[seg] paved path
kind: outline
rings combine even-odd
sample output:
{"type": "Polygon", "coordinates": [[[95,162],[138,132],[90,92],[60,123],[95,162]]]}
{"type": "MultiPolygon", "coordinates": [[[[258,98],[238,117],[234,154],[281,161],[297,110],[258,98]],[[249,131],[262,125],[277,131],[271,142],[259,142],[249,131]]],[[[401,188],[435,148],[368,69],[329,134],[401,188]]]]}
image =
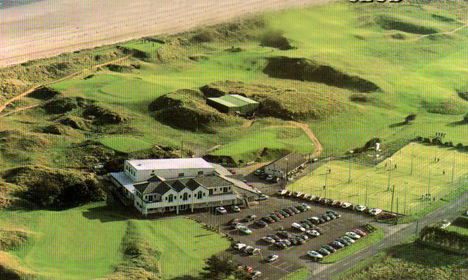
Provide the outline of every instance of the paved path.
{"type": "Polygon", "coordinates": [[[309,268],[312,272],[312,276],[308,279],[328,279],[337,274],[347,271],[353,267],[358,263],[365,260],[390,247],[403,243],[410,237],[420,231],[424,226],[438,223],[445,219],[451,221],[458,217],[465,210],[468,203],[468,191],[459,196],[456,200],[450,202],[445,206],[441,207],[426,215],[425,218],[413,223],[394,226],[388,226],[386,230],[386,237],[381,241],[333,264],[324,265],[316,263],[312,263],[309,268]]]}
{"type": "Polygon", "coordinates": [[[457,28],[453,30],[444,32],[428,34],[422,35],[416,38],[404,41],[405,42],[414,42],[429,36],[432,35],[437,35],[452,34],[459,31],[460,30],[467,27],[468,25],[468,24],[465,23],[464,25],[457,28]]]}

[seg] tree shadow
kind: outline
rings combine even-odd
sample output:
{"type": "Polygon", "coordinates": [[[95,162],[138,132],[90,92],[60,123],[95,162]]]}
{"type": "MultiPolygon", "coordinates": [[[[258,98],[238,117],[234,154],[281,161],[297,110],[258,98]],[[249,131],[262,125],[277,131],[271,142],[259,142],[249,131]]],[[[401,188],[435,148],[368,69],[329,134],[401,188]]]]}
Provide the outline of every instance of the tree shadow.
{"type": "Polygon", "coordinates": [[[389,128],[394,128],[404,126],[409,124],[409,123],[405,121],[403,122],[391,124],[390,123],[389,128]]]}
{"type": "Polygon", "coordinates": [[[454,122],[447,124],[447,126],[452,127],[461,126],[467,124],[468,124],[468,122],[464,120],[459,121],[455,122],[454,122]]]}
{"type": "Polygon", "coordinates": [[[122,210],[112,207],[105,205],[107,206],[100,206],[87,209],[82,214],[85,218],[92,220],[96,220],[97,219],[101,221],[103,223],[108,222],[112,222],[128,220],[130,218],[135,218],[130,214],[128,213],[124,213],[122,210]]]}
{"type": "Polygon", "coordinates": [[[202,276],[198,276],[186,275],[182,275],[184,276],[180,276],[173,278],[169,279],[171,280],[203,280],[202,276]]]}

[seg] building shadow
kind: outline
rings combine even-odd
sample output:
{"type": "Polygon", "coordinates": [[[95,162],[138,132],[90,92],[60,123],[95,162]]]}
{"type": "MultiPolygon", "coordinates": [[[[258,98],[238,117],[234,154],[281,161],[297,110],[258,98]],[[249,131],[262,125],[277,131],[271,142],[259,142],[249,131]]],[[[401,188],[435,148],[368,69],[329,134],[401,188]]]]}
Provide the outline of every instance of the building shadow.
{"type": "Polygon", "coordinates": [[[127,220],[133,218],[135,218],[130,210],[128,213],[126,213],[120,209],[117,209],[113,207],[107,205],[105,206],[100,206],[87,209],[86,211],[82,213],[83,216],[88,219],[93,220],[99,220],[103,223],[110,222],[114,222],[127,220]]]}

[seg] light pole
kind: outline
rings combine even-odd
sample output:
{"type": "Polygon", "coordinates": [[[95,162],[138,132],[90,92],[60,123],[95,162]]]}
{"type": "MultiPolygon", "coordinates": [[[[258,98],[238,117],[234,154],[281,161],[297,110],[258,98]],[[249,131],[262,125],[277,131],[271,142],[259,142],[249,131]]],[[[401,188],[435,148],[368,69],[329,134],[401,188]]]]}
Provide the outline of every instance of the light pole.
{"type": "Polygon", "coordinates": [[[351,181],[351,160],[353,152],[353,150],[350,150],[350,154],[351,154],[349,161],[349,172],[348,181],[348,185],[351,181]]]}

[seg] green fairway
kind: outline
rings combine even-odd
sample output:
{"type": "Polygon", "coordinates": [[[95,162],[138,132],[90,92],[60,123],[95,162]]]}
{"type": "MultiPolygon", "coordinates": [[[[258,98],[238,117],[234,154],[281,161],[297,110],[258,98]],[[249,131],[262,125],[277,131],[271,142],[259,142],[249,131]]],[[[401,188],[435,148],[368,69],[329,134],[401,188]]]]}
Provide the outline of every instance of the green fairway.
{"type": "Polygon", "coordinates": [[[219,156],[230,156],[237,162],[241,159],[245,161],[254,160],[259,156],[264,148],[275,150],[295,150],[305,155],[314,152],[314,146],[308,137],[301,129],[295,128],[266,128],[261,130],[255,129],[250,130],[249,133],[243,135],[235,141],[223,146],[211,154],[219,156]]]}
{"type": "Polygon", "coordinates": [[[308,279],[309,276],[310,278],[310,271],[307,269],[303,268],[295,271],[292,273],[280,279],[281,280],[303,280],[308,279]]]}
{"type": "Polygon", "coordinates": [[[320,167],[311,174],[298,180],[289,186],[290,189],[325,197],[381,209],[397,211],[397,203],[399,213],[408,214],[416,213],[422,208],[430,205],[433,199],[422,200],[421,197],[429,193],[438,200],[459,187],[459,182],[466,174],[466,168],[468,164],[468,155],[449,148],[442,148],[435,146],[429,146],[415,143],[406,146],[391,157],[374,167],[347,161],[332,161],[320,167]],[[393,189],[395,189],[393,209],[391,207],[393,189]],[[454,182],[452,185],[452,166],[454,166],[453,173],[454,182]],[[437,163],[434,158],[440,159],[437,163]]]}
{"type": "MultiPolygon", "coordinates": [[[[94,203],[83,207],[58,212],[50,211],[36,211],[32,212],[12,211],[6,211],[0,212],[0,217],[3,221],[8,220],[8,225],[3,223],[2,227],[11,228],[22,228],[32,232],[32,238],[27,246],[11,253],[18,256],[23,265],[48,280],[58,280],[93,279],[114,273],[115,266],[122,262],[121,242],[126,230],[127,222],[130,218],[117,211],[106,207],[104,203],[94,203]]],[[[204,259],[229,247],[229,241],[214,233],[203,229],[199,224],[191,220],[182,218],[171,218],[156,220],[132,220],[136,225],[141,239],[146,241],[151,247],[159,253],[159,265],[164,280],[188,275],[197,275],[204,265],[204,259]]]]}
{"type": "Polygon", "coordinates": [[[128,153],[137,151],[151,148],[153,145],[147,142],[142,140],[129,137],[105,137],[107,138],[102,138],[98,139],[99,142],[104,145],[119,152],[128,153]]]}

